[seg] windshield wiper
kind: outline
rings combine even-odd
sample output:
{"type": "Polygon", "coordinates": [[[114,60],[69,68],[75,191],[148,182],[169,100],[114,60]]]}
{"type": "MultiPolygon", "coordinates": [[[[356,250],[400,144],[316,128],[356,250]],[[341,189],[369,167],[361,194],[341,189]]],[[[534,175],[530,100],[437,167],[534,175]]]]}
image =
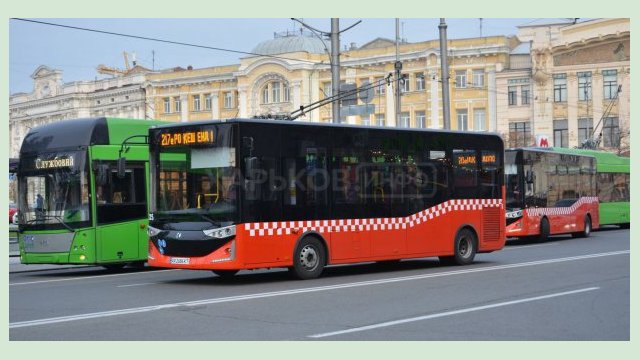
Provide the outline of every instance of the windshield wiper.
{"type": "Polygon", "coordinates": [[[52,219],[52,218],[56,220],[71,232],[75,232],[75,229],[70,226],[63,221],[59,216],[52,215],[48,215],[44,214],[46,215],[38,215],[42,218],[38,218],[27,221],[26,224],[28,224],[48,219],[52,219]]]}

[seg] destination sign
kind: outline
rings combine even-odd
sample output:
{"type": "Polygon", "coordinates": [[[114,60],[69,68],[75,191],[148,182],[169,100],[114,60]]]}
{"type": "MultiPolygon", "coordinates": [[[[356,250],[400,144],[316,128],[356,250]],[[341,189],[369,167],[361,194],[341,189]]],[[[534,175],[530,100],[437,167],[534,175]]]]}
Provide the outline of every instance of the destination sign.
{"type": "Polygon", "coordinates": [[[65,156],[63,157],[55,157],[54,159],[44,160],[37,157],[34,162],[36,169],[46,169],[65,168],[74,166],[74,156],[65,156]]]}
{"type": "Polygon", "coordinates": [[[214,130],[193,130],[191,131],[178,131],[162,133],[161,136],[160,146],[164,147],[198,145],[211,145],[215,143],[215,135],[214,130]]]}
{"type": "MultiPolygon", "coordinates": [[[[457,165],[465,165],[476,164],[477,160],[475,155],[460,155],[456,156],[456,160],[457,165]]],[[[496,160],[496,155],[492,154],[483,154],[481,158],[482,163],[487,164],[495,164],[497,159],[496,160]]]]}

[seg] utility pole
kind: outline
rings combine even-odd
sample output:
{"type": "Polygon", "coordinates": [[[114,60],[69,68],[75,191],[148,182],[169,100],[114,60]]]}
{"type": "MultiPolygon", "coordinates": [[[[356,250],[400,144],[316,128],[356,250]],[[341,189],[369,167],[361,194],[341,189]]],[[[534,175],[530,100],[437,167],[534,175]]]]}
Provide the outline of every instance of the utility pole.
{"type": "Polygon", "coordinates": [[[398,127],[402,124],[400,122],[401,102],[401,90],[400,85],[402,64],[399,59],[399,40],[400,42],[399,33],[399,20],[397,17],[395,22],[396,28],[396,60],[395,64],[396,82],[395,110],[396,127],[398,127]]]}
{"type": "MultiPolygon", "coordinates": [[[[331,55],[332,59],[331,63],[332,85],[332,96],[338,95],[340,91],[340,66],[339,57],[340,53],[339,40],[339,18],[331,18],[331,55]]],[[[341,123],[340,112],[340,103],[335,101],[332,105],[333,123],[341,123]]]]}
{"type": "Polygon", "coordinates": [[[441,69],[442,96],[443,106],[443,127],[446,131],[450,129],[450,111],[449,88],[448,54],[447,45],[446,30],[447,26],[444,18],[440,18],[439,30],[440,38],[441,69]]]}

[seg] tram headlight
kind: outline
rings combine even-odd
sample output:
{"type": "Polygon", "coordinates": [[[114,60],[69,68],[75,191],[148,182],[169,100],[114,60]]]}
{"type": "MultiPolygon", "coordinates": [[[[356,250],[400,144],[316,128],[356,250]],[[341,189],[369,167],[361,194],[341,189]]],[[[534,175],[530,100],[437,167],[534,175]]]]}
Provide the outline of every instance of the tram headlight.
{"type": "Polygon", "coordinates": [[[231,225],[233,226],[229,226],[221,228],[215,229],[203,230],[203,232],[206,236],[220,239],[230,237],[235,235],[236,233],[235,225],[231,225]]]}

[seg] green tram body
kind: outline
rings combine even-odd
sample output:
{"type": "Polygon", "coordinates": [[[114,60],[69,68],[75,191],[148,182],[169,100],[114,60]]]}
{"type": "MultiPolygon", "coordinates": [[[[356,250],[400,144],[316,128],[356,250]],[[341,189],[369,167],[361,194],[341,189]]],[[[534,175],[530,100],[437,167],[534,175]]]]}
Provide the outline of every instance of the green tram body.
{"type": "Polygon", "coordinates": [[[148,136],[148,129],[163,122],[152,120],[105,118],[92,118],[61,121],[31,129],[22,144],[18,173],[19,241],[20,259],[23,264],[91,264],[117,268],[129,263],[144,263],[147,258],[147,240],[149,185],[149,152],[144,136],[148,136]],[[128,141],[122,154],[127,160],[127,174],[123,180],[117,177],[117,162],[123,141],[132,136],[139,136],[128,141]],[[64,200],[44,200],[40,207],[33,196],[42,189],[51,198],[61,193],[64,200]],[[112,193],[101,196],[103,189],[111,189],[112,193]]]}
{"type": "Polygon", "coordinates": [[[599,199],[599,207],[600,225],[618,225],[625,228],[629,226],[630,222],[630,158],[619,156],[613,153],[595,150],[587,150],[555,147],[551,150],[561,153],[580,155],[588,155],[596,157],[597,187],[597,192],[599,199]]]}

